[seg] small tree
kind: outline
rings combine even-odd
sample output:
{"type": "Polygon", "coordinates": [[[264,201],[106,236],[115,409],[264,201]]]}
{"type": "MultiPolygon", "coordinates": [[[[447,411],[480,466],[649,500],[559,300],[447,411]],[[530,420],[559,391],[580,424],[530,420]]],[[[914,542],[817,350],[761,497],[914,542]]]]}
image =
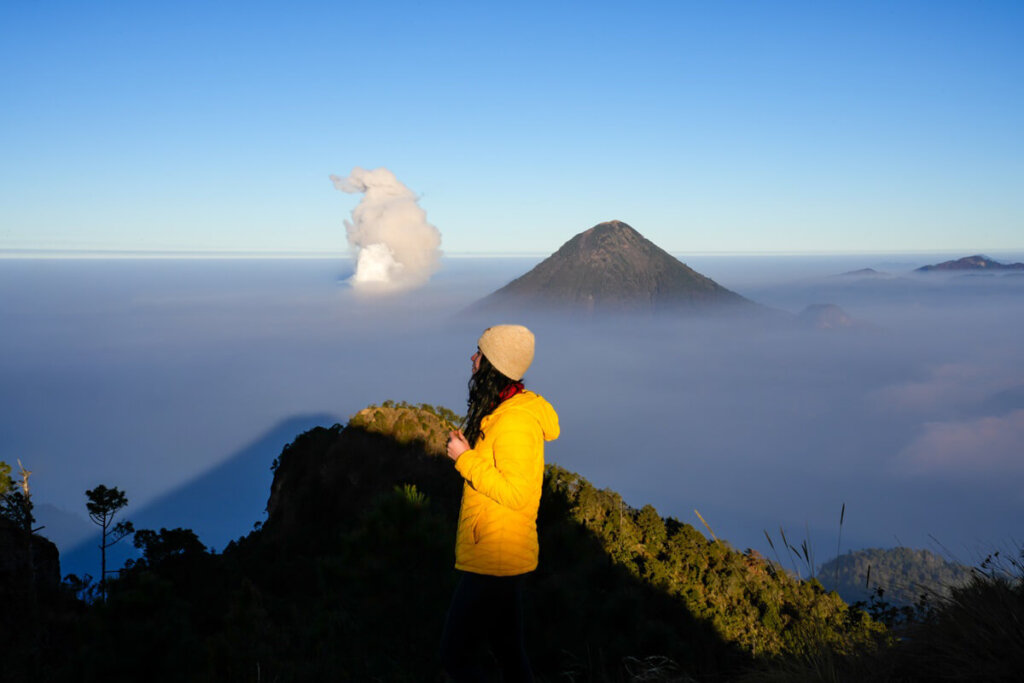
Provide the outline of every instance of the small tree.
{"type": "Polygon", "coordinates": [[[102,532],[100,548],[101,552],[101,565],[100,588],[103,601],[107,598],[106,581],[107,572],[106,565],[106,550],[134,531],[133,523],[129,521],[121,521],[113,526],[113,521],[116,514],[127,505],[128,501],[125,493],[115,487],[108,488],[102,484],[93,489],[85,491],[88,499],[87,506],[90,518],[95,524],[101,527],[102,532]]]}

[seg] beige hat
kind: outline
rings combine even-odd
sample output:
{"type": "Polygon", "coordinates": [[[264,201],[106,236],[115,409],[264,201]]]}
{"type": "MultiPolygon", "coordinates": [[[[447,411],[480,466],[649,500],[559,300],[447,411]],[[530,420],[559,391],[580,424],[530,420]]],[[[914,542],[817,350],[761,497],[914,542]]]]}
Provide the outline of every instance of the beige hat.
{"type": "Polygon", "coordinates": [[[496,325],[486,329],[477,342],[481,352],[499,372],[513,380],[521,380],[533,360],[535,341],[533,333],[526,327],[519,325],[496,325]]]}

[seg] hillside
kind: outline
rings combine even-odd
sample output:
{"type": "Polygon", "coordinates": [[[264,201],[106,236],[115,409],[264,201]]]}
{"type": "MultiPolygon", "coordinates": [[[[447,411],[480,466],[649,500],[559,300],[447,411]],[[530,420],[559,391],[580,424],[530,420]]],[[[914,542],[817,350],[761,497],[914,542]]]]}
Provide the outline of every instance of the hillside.
{"type": "MultiPolygon", "coordinates": [[[[111,583],[109,601],[74,616],[60,616],[38,675],[24,680],[110,680],[440,681],[435,650],[456,577],[451,564],[462,481],[442,452],[446,432],[456,416],[444,409],[388,403],[358,412],[346,426],[319,427],[299,435],[274,462],[267,521],[217,555],[207,551],[187,528],[138,531],[134,541],[144,554],[111,583]]],[[[721,680],[775,656],[795,656],[825,644],[840,652],[856,652],[883,637],[883,628],[813,582],[797,582],[753,552],[737,552],[721,541],[710,541],[690,525],[661,517],[652,506],[631,507],[614,491],[597,489],[581,476],[549,464],[540,508],[541,566],[527,581],[528,648],[539,680],[638,681],[654,668],[678,673],[672,680],[721,680]]]]}
{"type": "MultiPolygon", "coordinates": [[[[0,661],[0,681],[442,681],[435,650],[454,583],[453,540],[462,482],[443,453],[445,433],[458,416],[444,409],[387,402],[358,412],[346,426],[318,427],[298,435],[275,460],[268,521],[215,555],[188,529],[137,530],[134,540],[143,557],[124,566],[103,604],[85,583],[67,584],[57,594],[36,591],[37,604],[14,621],[13,654],[0,661]],[[91,601],[77,601],[72,595],[84,589],[91,601]]],[[[935,602],[924,620],[874,604],[868,610],[886,620],[907,615],[891,632],[814,581],[800,582],[751,551],[741,552],[647,506],[635,509],[612,490],[597,489],[580,475],[549,464],[540,509],[541,566],[527,578],[528,650],[539,682],[571,680],[599,683],[836,680],[850,681],[1017,680],[1024,663],[1024,555],[987,558],[969,583],[935,602]]]]}
{"type": "Polygon", "coordinates": [[[831,560],[820,567],[818,575],[823,585],[832,590],[836,590],[847,602],[866,601],[880,587],[884,592],[884,599],[896,605],[913,605],[924,593],[934,602],[935,598],[948,595],[953,587],[964,585],[970,580],[972,573],[970,568],[950,562],[929,550],[898,547],[887,549],[875,548],[852,551],[831,560]]]}
{"type": "Polygon", "coordinates": [[[755,304],[690,268],[621,221],[609,221],[595,226],[574,236],[553,254],[528,272],[474,304],[470,311],[487,312],[530,308],[580,314],[616,313],[685,312],[755,308],[755,304]]]}
{"type": "MultiPolygon", "coordinates": [[[[843,602],[814,583],[796,582],[753,552],[739,553],[723,542],[710,542],[692,526],[660,517],[653,507],[632,508],[614,491],[596,489],[581,476],[551,464],[547,467],[540,519],[542,564],[534,588],[544,594],[545,622],[552,622],[552,637],[566,645],[564,634],[582,629],[595,639],[586,646],[600,648],[601,633],[608,637],[616,620],[638,619],[632,648],[647,648],[664,639],[649,655],[680,647],[664,636],[686,625],[703,640],[717,636],[725,641],[715,646],[724,653],[734,646],[755,654],[776,654],[800,650],[805,632],[828,630],[836,642],[867,637],[872,632],[869,624],[857,622],[849,631],[832,631],[833,622],[852,618],[843,602]],[[608,593],[619,593],[627,612],[601,627],[561,624],[557,615],[570,615],[601,595],[607,605],[608,593]],[[626,604],[652,590],[641,602],[676,615],[677,622],[653,613],[634,613],[640,606],[626,604]],[[606,586],[595,595],[580,594],[586,586],[606,586]]],[[[446,424],[455,420],[451,412],[403,404],[368,408],[354,416],[347,427],[315,449],[301,448],[304,439],[328,437],[306,434],[282,455],[275,479],[264,532],[274,536],[313,525],[319,519],[345,517],[366,504],[375,495],[411,485],[453,524],[462,485],[443,455],[446,424]],[[413,451],[393,458],[377,445],[380,438],[414,447],[413,451]],[[362,451],[370,446],[379,456],[368,459],[362,451]],[[289,504],[302,500],[302,512],[289,504]]],[[[438,557],[439,564],[450,566],[451,557],[438,557]]],[[[592,615],[587,619],[601,624],[603,618],[592,615]]]]}
{"type": "MultiPolygon", "coordinates": [[[[598,666],[603,671],[616,670],[627,657],[667,656],[690,672],[716,676],[763,656],[802,652],[811,636],[847,651],[868,643],[879,633],[878,627],[814,583],[798,583],[752,552],[738,553],[722,542],[710,542],[692,526],[660,517],[653,507],[632,508],[614,491],[599,490],[577,474],[549,464],[540,514],[542,563],[529,584],[532,655],[539,674],[598,666]]],[[[349,538],[359,539],[358,546],[343,553],[368,610],[363,628],[374,628],[375,585],[381,582],[423,608],[405,616],[418,635],[403,632],[419,650],[415,661],[428,662],[450,590],[453,535],[462,483],[442,454],[448,424],[457,420],[451,412],[423,406],[385,404],[359,411],[344,429],[316,430],[303,435],[284,451],[277,465],[265,528],[238,549],[259,554],[277,546],[294,547],[295,538],[315,539],[321,554],[334,530],[321,520],[349,520],[349,538]],[[403,588],[407,560],[432,578],[403,588]],[[404,548],[380,553],[379,533],[404,548]],[[373,578],[361,574],[363,564],[373,568],[373,578]]],[[[395,624],[379,623],[383,637],[395,624]]]]}

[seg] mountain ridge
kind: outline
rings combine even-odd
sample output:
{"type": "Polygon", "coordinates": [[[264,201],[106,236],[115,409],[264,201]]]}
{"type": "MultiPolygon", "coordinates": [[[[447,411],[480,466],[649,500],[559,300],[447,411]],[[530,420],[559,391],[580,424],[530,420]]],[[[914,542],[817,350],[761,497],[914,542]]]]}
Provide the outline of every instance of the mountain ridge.
{"type": "Polygon", "coordinates": [[[969,270],[974,271],[978,270],[991,271],[1024,271],[1024,263],[1017,262],[1008,264],[997,261],[981,254],[976,254],[958,259],[946,261],[941,263],[923,266],[914,271],[919,273],[969,270]]]}
{"type": "MultiPolygon", "coordinates": [[[[297,436],[274,462],[267,521],[217,554],[206,550],[190,530],[164,529],[135,537],[144,556],[119,572],[103,605],[70,604],[44,613],[27,645],[40,644],[43,655],[10,680],[78,681],[86,670],[92,680],[142,680],[159,671],[158,680],[249,680],[256,674],[269,680],[441,680],[435,648],[457,576],[451,567],[462,480],[444,454],[444,438],[459,417],[447,409],[389,402],[357,412],[346,426],[315,427],[297,436]]],[[[877,669],[867,680],[888,680],[886,672],[914,673],[933,658],[928,638],[912,638],[896,652],[891,634],[867,613],[849,606],[814,579],[800,580],[752,550],[740,552],[678,520],[660,516],[653,506],[630,507],[617,492],[597,488],[581,476],[552,464],[546,468],[538,522],[542,565],[526,577],[530,656],[539,681],[570,677],[594,681],[795,680],[793,673],[825,660],[839,672],[877,669]]],[[[960,670],[996,662],[1016,675],[1020,668],[974,651],[960,670]]],[[[934,680],[933,668],[900,680],[934,680]]],[[[1014,641],[1004,637],[992,646],[1008,652],[1014,641]]],[[[960,627],[951,632],[954,643],[962,640],[960,627]]]]}

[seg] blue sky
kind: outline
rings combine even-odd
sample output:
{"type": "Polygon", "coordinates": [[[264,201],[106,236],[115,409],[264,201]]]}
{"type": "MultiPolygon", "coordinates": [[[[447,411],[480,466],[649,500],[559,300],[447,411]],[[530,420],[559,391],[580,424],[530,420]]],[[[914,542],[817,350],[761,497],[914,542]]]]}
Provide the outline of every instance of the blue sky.
{"type": "Polygon", "coordinates": [[[1018,2],[699,3],[291,3],[5,3],[0,12],[0,249],[225,250],[343,252],[345,219],[359,198],[334,191],[327,174],[385,165],[418,194],[448,253],[549,253],[575,233],[608,218],[622,219],[673,252],[1015,251],[1024,247],[1024,6],[1018,2]]]}

